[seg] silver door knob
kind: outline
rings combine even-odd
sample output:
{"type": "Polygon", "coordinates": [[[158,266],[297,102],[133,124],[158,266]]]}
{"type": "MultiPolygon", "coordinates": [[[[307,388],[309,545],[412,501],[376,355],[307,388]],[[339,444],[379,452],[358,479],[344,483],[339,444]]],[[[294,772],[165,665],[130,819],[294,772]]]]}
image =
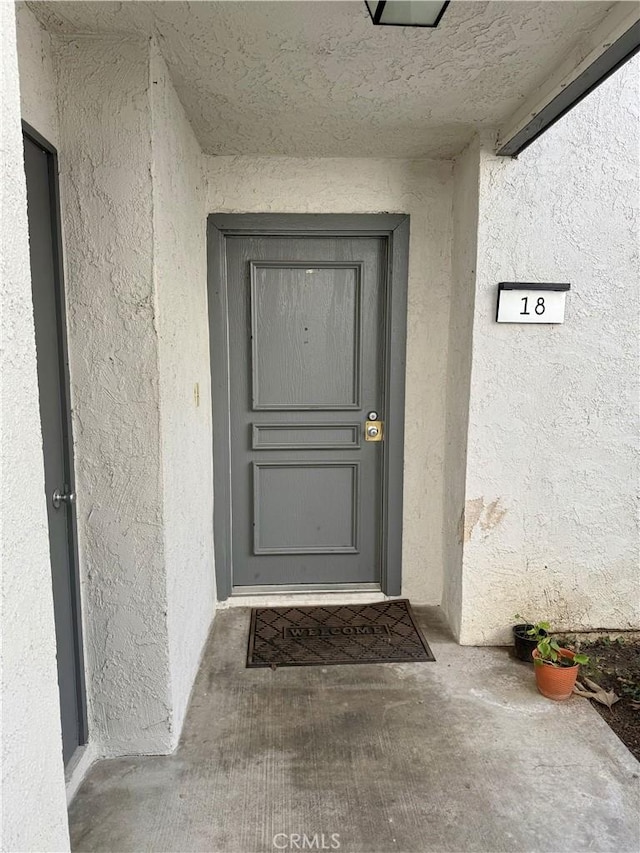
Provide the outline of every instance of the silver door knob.
{"type": "Polygon", "coordinates": [[[70,505],[76,502],[76,494],[73,492],[62,492],[57,488],[52,495],[52,501],[54,508],[59,509],[63,501],[64,502],[70,505]]]}
{"type": "Polygon", "coordinates": [[[367,428],[367,435],[371,437],[376,437],[379,433],[379,429],[377,426],[373,425],[369,425],[367,428]]]}

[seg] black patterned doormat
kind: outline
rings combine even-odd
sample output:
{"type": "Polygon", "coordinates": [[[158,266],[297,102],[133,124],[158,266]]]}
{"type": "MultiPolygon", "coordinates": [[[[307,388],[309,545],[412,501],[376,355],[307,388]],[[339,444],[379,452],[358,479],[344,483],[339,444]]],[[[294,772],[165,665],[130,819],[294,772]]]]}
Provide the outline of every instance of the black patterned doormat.
{"type": "Polygon", "coordinates": [[[436,660],[430,648],[417,626],[408,600],[393,600],[373,604],[260,608],[252,609],[247,660],[247,667],[266,667],[370,663],[427,662],[436,660]]]}

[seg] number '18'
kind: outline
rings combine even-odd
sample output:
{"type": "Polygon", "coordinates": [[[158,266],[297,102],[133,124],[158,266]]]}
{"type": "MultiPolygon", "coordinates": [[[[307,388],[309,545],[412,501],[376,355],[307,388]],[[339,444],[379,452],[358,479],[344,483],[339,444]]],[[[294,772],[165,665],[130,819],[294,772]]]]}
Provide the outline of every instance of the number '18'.
{"type": "MultiPolygon", "coordinates": [[[[540,296],[537,300],[536,304],[534,307],[535,314],[541,316],[545,311],[545,304],[544,297],[540,296]]],[[[524,304],[523,309],[519,314],[529,316],[531,312],[528,309],[528,303],[529,297],[522,297],[521,300],[524,304]]]]}

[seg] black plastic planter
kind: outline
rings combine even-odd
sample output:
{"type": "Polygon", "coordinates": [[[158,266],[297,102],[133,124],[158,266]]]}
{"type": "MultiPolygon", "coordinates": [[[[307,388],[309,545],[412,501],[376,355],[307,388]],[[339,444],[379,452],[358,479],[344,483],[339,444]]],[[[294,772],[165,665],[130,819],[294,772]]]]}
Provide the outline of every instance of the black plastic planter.
{"type": "MultiPolygon", "coordinates": [[[[531,624],[519,624],[512,627],[515,647],[514,649],[516,658],[529,663],[533,663],[532,654],[537,646],[538,640],[533,638],[527,634],[527,631],[535,627],[531,624]]],[[[539,630],[539,636],[546,636],[547,632],[543,630],[539,630]]]]}

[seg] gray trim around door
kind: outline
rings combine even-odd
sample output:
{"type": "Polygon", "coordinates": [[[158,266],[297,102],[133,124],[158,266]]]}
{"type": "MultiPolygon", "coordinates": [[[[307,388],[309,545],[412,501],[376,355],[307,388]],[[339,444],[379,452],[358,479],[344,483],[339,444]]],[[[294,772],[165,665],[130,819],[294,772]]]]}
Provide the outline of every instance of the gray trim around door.
{"type": "MultiPolygon", "coordinates": [[[[73,445],[69,362],[66,320],[66,309],[60,199],[57,149],[35,129],[26,122],[22,121],[23,135],[47,153],[51,201],[50,214],[52,231],[54,236],[53,249],[58,335],[61,355],[59,369],[62,406],[66,416],[63,423],[65,470],[65,481],[71,492],[76,492],[73,445]]],[[[78,738],[80,747],[88,742],[88,732],[80,586],[76,505],[71,503],[66,506],[68,547],[72,569],[70,581],[71,587],[73,623],[75,643],[74,654],[76,667],[78,738]]]]}
{"type": "MultiPolygon", "coordinates": [[[[223,601],[233,594],[231,532],[230,391],[229,338],[225,241],[228,236],[353,236],[386,238],[387,247],[387,295],[384,363],[385,395],[383,410],[386,414],[385,439],[383,443],[383,489],[381,589],[386,595],[396,596],[401,594],[402,528],[407,302],[409,236],[409,216],[404,214],[211,214],[208,218],[208,289],[213,430],[215,560],[218,597],[223,601]]],[[[308,589],[276,587],[273,592],[299,592],[308,589]]],[[[254,590],[264,593],[266,589],[254,590]]]]}

